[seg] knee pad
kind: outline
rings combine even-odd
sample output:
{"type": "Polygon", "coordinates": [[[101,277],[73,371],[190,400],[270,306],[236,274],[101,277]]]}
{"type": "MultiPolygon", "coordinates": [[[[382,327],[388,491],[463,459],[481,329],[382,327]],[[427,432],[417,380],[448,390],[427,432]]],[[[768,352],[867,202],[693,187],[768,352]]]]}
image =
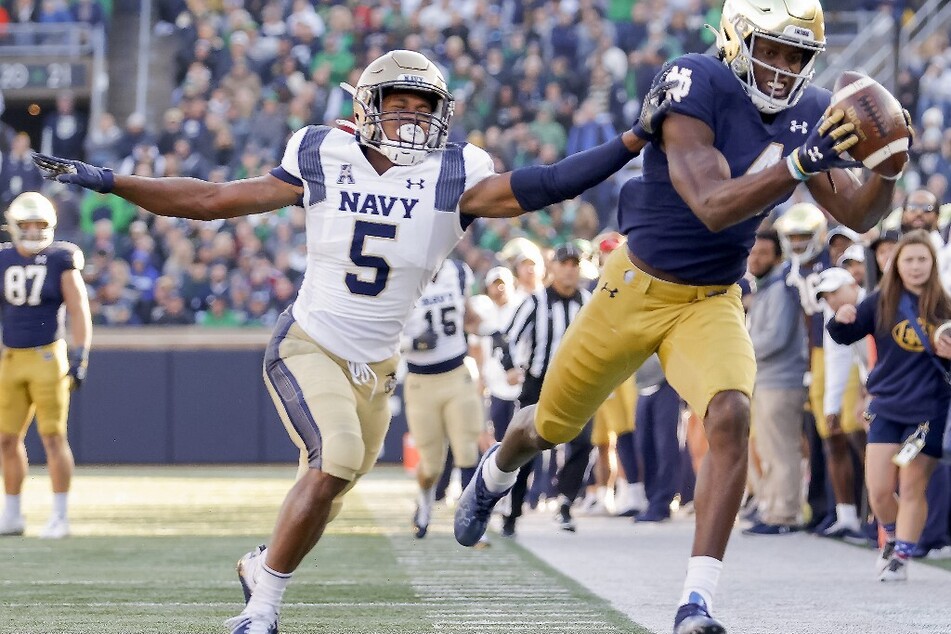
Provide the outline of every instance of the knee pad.
{"type": "Polygon", "coordinates": [[[323,438],[323,445],[321,453],[321,470],[336,477],[347,480],[353,480],[361,470],[365,461],[365,445],[361,436],[356,433],[341,431],[329,434],[323,438]]]}

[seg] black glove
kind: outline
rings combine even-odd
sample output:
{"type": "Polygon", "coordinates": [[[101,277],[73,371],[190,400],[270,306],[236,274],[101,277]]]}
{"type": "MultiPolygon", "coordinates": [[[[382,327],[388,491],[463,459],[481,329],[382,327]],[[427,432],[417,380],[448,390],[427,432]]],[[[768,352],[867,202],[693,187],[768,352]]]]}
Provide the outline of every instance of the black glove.
{"type": "Polygon", "coordinates": [[[33,161],[43,174],[45,179],[76,185],[101,193],[110,193],[114,187],[114,176],[112,170],[87,164],[77,160],[66,159],[38,153],[33,153],[33,161]]]}
{"type": "Polygon", "coordinates": [[[412,349],[415,351],[425,351],[434,349],[436,345],[438,337],[434,330],[428,330],[412,340],[412,349]]]}
{"type": "Polygon", "coordinates": [[[804,144],[787,158],[790,171],[797,180],[803,181],[818,173],[836,168],[860,167],[861,163],[850,158],[840,156],[859,142],[858,136],[854,133],[855,125],[845,120],[845,112],[838,108],[827,112],[812,128],[804,144]]]}
{"type": "Polygon", "coordinates": [[[637,136],[647,141],[655,140],[659,134],[664,119],[671,104],[671,100],[668,91],[679,86],[679,79],[667,80],[665,78],[672,64],[668,60],[654,78],[650,90],[643,100],[639,116],[632,129],[637,136]]]}
{"type": "Polygon", "coordinates": [[[88,353],[85,347],[80,347],[73,350],[69,354],[69,368],[66,374],[71,377],[73,382],[72,389],[79,389],[87,374],[88,358],[88,353]]]}

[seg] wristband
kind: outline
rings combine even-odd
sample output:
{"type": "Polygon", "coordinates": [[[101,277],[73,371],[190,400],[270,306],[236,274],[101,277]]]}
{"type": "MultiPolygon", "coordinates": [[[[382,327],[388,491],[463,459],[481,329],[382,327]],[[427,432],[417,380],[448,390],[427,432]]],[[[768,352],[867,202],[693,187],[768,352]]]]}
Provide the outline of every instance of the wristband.
{"type": "Polygon", "coordinates": [[[812,176],[802,169],[795,157],[796,153],[794,152],[786,157],[786,164],[790,174],[794,179],[800,182],[805,182],[812,176]]]}

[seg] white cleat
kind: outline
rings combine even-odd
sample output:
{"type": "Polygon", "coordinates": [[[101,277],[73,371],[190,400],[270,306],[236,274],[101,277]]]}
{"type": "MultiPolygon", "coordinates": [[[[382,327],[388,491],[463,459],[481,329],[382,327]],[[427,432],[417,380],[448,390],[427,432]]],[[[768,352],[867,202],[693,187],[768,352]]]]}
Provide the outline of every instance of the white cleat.
{"type": "Polygon", "coordinates": [[[885,543],[880,551],[875,563],[875,567],[876,575],[881,575],[888,567],[890,562],[895,556],[895,542],[891,541],[885,543]]]}
{"type": "Polygon", "coordinates": [[[246,554],[238,560],[236,569],[243,593],[246,605],[249,602],[257,582],[257,574],[264,559],[263,554],[266,550],[266,546],[262,544],[246,554]]]}
{"type": "Polygon", "coordinates": [[[70,535],[70,528],[68,520],[65,518],[57,518],[53,517],[49,521],[42,531],[39,536],[42,539],[62,539],[70,535]]]}
{"type": "Polygon", "coordinates": [[[0,536],[20,536],[24,534],[25,528],[25,520],[22,515],[10,516],[5,514],[0,516],[0,536]]]}
{"type": "Polygon", "coordinates": [[[253,614],[242,612],[241,614],[225,621],[225,626],[230,628],[231,634],[278,634],[278,617],[276,613],[270,615],[260,614],[253,614]]]}
{"type": "Polygon", "coordinates": [[[884,582],[907,581],[907,562],[894,555],[890,560],[885,568],[879,575],[879,580],[884,582]]]}

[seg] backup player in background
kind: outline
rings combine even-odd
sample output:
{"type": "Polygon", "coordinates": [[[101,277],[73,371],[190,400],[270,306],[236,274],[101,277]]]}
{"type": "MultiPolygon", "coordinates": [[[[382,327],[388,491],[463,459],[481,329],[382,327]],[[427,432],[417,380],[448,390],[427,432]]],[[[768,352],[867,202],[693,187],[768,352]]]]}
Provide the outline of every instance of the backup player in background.
{"type": "Polygon", "coordinates": [[[856,405],[862,388],[857,369],[848,373],[845,389],[837,398],[826,399],[826,366],[823,310],[816,300],[815,288],[822,271],[833,265],[854,233],[845,227],[836,227],[825,236],[827,221],[822,211],[813,203],[800,203],[790,208],[775,224],[785,251],[791,260],[791,271],[786,284],[797,286],[807,325],[810,380],[807,392],[815,430],[807,428],[811,456],[810,465],[811,474],[808,499],[813,513],[809,526],[830,537],[840,537],[859,542],[864,541],[859,522],[854,487],[854,473],[850,445],[864,446],[864,428],[856,413],[856,405]],[[828,498],[827,489],[831,489],[835,512],[828,498]]]}
{"type": "MultiPolygon", "coordinates": [[[[537,407],[520,410],[501,444],[487,451],[479,471],[459,500],[455,529],[458,542],[472,546],[485,529],[493,503],[513,484],[518,468],[539,451],[574,438],[607,395],[651,354],[658,353],[668,381],[696,412],[703,414],[710,447],[698,476],[695,499],[696,523],[693,551],[673,629],[678,634],[718,634],[726,628],[709,614],[746,478],[750,398],[756,365],[743,314],[738,284],[757,228],[770,209],[787,199],[798,184],[805,182],[812,196],[839,221],[864,232],[887,212],[895,184],[874,173],[863,184],[841,168],[852,164],[839,155],[859,141],[841,109],[829,111],[830,92],[810,85],[817,56],[824,50],[824,19],[818,0],[726,0],[718,38],[719,56],[689,55],[676,59],[664,77],[680,81],[668,94],[673,101],[662,127],[663,150],[657,140],[645,151],[643,176],[626,182],[620,192],[619,227],[628,237],[628,250],[616,250],[608,260],[597,291],[568,332],[552,362],[537,407]]],[[[532,191],[522,205],[534,206],[532,191]]],[[[519,196],[518,178],[513,176],[513,188],[519,196]]]]}
{"type": "Polygon", "coordinates": [[[416,475],[420,490],[413,519],[414,535],[422,539],[427,533],[435,500],[435,487],[446,465],[447,451],[451,447],[455,465],[461,470],[463,487],[468,484],[479,458],[479,437],[484,428],[484,416],[482,399],[465,359],[469,350],[466,333],[476,328],[479,319],[467,306],[473,277],[471,269],[460,260],[446,259],[423,292],[404,329],[404,355],[408,369],[404,384],[404,398],[407,423],[419,453],[419,462],[416,475]]]}
{"type": "MultiPolygon", "coordinates": [[[[265,356],[265,382],[289,434],[302,451],[298,480],[287,494],[268,547],[257,548],[239,560],[239,575],[248,603],[241,614],[227,622],[233,634],[276,634],[282,597],[294,570],[318,542],[326,526],[340,511],[344,494],[375,464],[390,421],[389,396],[394,387],[400,335],[406,320],[427,283],[475,217],[514,217],[527,211],[513,191],[513,174],[494,174],[492,157],[473,145],[446,144],[454,103],[439,69],[420,53],[397,49],[368,64],[353,92],[355,131],[308,125],[289,138],[281,165],[262,177],[222,183],[180,177],[148,178],[113,174],[110,170],[59,157],[35,155],[34,161],[53,179],[120,196],[158,215],[205,220],[242,216],[296,205],[305,206],[308,262],[299,296],[277,323],[265,356]]],[[[638,124],[612,141],[544,167],[523,169],[516,187],[549,193],[547,198],[532,197],[536,209],[573,197],[619,170],[641,150],[670,103],[659,96],[676,83],[657,83],[638,124]]]]}
{"type": "Polygon", "coordinates": [[[39,193],[27,192],[14,199],[4,215],[13,242],[0,245],[0,315],[2,319],[3,349],[0,358],[0,454],[6,498],[4,510],[0,518],[0,535],[23,535],[26,523],[21,512],[21,491],[28,467],[24,438],[34,415],[45,451],[53,492],[53,508],[49,521],[40,534],[42,538],[63,538],[70,534],[66,505],[75,463],[66,435],[70,390],[79,387],[85,376],[92,331],[90,311],[85,287],[80,274],[84,264],[80,249],[69,242],[52,242],[57,216],[52,203],[39,193]],[[63,332],[63,307],[68,315],[73,350],[68,354],[63,332]]]}

